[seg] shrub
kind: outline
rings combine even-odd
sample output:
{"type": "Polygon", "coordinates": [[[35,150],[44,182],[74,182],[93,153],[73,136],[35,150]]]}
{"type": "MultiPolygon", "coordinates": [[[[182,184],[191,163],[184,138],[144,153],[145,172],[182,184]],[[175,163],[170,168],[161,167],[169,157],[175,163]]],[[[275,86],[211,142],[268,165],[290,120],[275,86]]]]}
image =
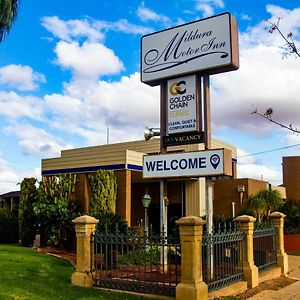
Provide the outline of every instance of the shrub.
{"type": "Polygon", "coordinates": [[[19,231],[18,224],[18,219],[9,209],[5,208],[0,208],[0,243],[17,243],[19,238],[18,229],[19,231]]]}
{"type": "Polygon", "coordinates": [[[71,250],[75,242],[75,230],[72,221],[75,218],[80,215],[80,206],[78,201],[73,200],[74,196],[74,188],[77,182],[76,175],[73,176],[69,175],[62,175],[40,182],[36,204],[34,202],[34,211],[41,225],[41,229],[43,238],[48,245],[53,246],[57,246],[71,250]]]}
{"type": "Polygon", "coordinates": [[[286,201],[281,209],[281,210],[286,216],[285,220],[284,229],[285,233],[288,234],[300,234],[300,204],[295,204],[290,201],[286,201]]]}
{"type": "Polygon", "coordinates": [[[106,232],[111,233],[115,233],[117,229],[119,233],[126,233],[128,229],[128,227],[127,223],[123,218],[116,214],[112,213],[105,213],[101,212],[96,214],[92,217],[94,217],[100,221],[97,225],[97,231],[102,232],[108,231],[106,232]]]}
{"type": "Polygon", "coordinates": [[[89,184],[91,197],[90,202],[89,214],[93,216],[98,213],[115,213],[117,187],[116,178],[113,171],[107,170],[99,170],[93,175],[89,175],[89,184]]]}
{"type": "Polygon", "coordinates": [[[36,232],[35,223],[36,225],[36,219],[35,215],[33,211],[33,204],[36,199],[37,193],[35,183],[36,185],[36,178],[24,178],[21,184],[20,196],[19,213],[19,237],[21,241],[22,246],[32,246],[36,232]]]}

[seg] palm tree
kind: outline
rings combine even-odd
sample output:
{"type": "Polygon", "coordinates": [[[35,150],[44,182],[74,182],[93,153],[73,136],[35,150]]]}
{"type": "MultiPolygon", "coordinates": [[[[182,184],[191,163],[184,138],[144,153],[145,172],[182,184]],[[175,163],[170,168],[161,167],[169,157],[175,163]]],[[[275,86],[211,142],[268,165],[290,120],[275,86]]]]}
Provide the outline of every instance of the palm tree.
{"type": "Polygon", "coordinates": [[[258,222],[260,223],[262,221],[262,217],[265,215],[266,211],[266,202],[265,198],[261,197],[260,193],[257,193],[257,194],[250,196],[248,200],[248,208],[254,210],[255,216],[256,217],[258,222]]]}
{"type": "Polygon", "coordinates": [[[275,190],[273,190],[269,188],[270,189],[265,189],[259,192],[261,198],[264,198],[266,203],[267,216],[269,216],[272,211],[275,211],[279,209],[283,204],[283,200],[282,196],[279,191],[275,190]]]}
{"type": "Polygon", "coordinates": [[[0,0],[0,44],[4,39],[5,37],[11,29],[12,25],[16,18],[18,10],[18,0],[0,0]]]}

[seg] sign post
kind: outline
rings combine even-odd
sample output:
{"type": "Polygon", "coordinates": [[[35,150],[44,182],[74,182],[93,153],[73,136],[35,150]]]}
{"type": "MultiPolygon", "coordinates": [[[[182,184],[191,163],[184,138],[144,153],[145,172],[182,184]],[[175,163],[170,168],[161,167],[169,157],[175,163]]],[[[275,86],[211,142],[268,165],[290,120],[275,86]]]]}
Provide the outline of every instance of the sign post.
{"type": "MultiPolygon", "coordinates": [[[[141,42],[141,81],[151,86],[160,85],[161,89],[160,102],[160,155],[164,156],[167,152],[167,147],[192,143],[204,143],[207,151],[211,150],[211,129],[209,75],[239,69],[238,40],[238,32],[236,20],[228,13],[222,14],[150,34],[143,36],[141,42]],[[203,89],[200,87],[203,81],[203,89]]],[[[155,176],[160,179],[160,228],[167,233],[167,209],[166,205],[167,195],[167,186],[166,181],[170,173],[166,172],[167,176],[157,176],[164,166],[159,158],[156,163],[157,172],[155,176]]],[[[212,199],[212,177],[216,173],[203,174],[199,171],[198,176],[206,176],[206,212],[209,233],[212,231],[212,218],[213,214],[212,199]]],[[[196,162],[203,167],[205,163],[189,158],[182,158],[177,166],[175,157],[169,168],[185,168],[185,162],[191,162],[192,169],[196,162]]],[[[216,158],[209,162],[216,165],[221,162],[216,158]]],[[[145,176],[146,164],[143,169],[143,175],[145,176]]],[[[164,158],[166,167],[168,159],[164,158]]],[[[218,156],[220,161],[222,156],[218,156]]]]}

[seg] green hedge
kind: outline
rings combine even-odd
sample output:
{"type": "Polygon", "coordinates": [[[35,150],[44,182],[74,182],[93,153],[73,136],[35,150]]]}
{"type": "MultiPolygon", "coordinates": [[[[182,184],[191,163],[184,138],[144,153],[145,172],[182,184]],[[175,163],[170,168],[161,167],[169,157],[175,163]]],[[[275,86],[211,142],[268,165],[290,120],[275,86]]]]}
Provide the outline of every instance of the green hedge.
{"type": "Polygon", "coordinates": [[[18,231],[18,218],[11,211],[6,208],[0,208],[0,243],[11,243],[9,244],[17,243],[19,238],[18,231]]]}

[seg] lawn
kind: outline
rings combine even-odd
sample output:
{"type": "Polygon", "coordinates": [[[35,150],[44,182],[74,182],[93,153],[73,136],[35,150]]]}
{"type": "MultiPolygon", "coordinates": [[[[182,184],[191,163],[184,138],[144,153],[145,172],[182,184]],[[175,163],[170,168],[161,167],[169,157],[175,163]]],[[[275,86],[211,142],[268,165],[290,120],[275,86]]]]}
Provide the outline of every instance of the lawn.
{"type": "Polygon", "coordinates": [[[94,289],[82,288],[74,286],[70,283],[71,274],[74,270],[72,266],[66,261],[37,252],[30,248],[8,245],[0,245],[0,299],[20,299],[24,300],[47,299],[91,299],[116,300],[120,299],[125,300],[134,300],[141,299],[141,297],[136,297],[123,294],[109,293],[94,289]]]}

